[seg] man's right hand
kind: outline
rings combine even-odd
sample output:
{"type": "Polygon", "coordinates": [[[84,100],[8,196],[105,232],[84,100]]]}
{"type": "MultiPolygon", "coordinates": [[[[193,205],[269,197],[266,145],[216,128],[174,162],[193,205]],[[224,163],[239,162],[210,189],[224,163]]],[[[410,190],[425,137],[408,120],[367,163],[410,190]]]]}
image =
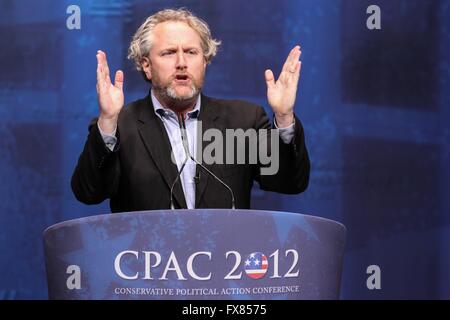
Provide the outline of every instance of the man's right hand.
{"type": "Polygon", "coordinates": [[[118,115],[124,104],[123,84],[124,80],[124,75],[122,71],[118,70],[115,75],[114,86],[111,82],[109,70],[105,53],[99,50],[96,55],[97,59],[97,91],[99,104],[100,114],[98,121],[98,123],[103,132],[111,135],[117,127],[117,123],[118,115]]]}

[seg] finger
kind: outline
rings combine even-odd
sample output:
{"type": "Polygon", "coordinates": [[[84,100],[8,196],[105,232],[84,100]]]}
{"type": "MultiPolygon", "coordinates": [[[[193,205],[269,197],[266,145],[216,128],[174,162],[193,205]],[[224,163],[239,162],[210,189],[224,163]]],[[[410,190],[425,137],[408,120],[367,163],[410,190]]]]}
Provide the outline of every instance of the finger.
{"type": "Polygon", "coordinates": [[[293,67],[293,72],[289,72],[289,76],[286,79],[287,83],[291,83],[293,84],[298,82],[300,74],[301,65],[301,61],[297,61],[295,67],[293,67]]]}
{"type": "Polygon", "coordinates": [[[293,49],[294,54],[300,52],[301,52],[301,48],[300,45],[296,45],[293,49]]]}
{"type": "Polygon", "coordinates": [[[106,53],[100,50],[98,50],[98,52],[100,56],[100,60],[104,78],[107,84],[109,85],[111,84],[110,73],[107,61],[106,53]]]}
{"type": "Polygon", "coordinates": [[[273,72],[269,69],[265,71],[265,78],[268,88],[273,88],[271,87],[275,86],[275,82],[273,72]]]}
{"type": "Polygon", "coordinates": [[[292,48],[288,57],[288,61],[290,65],[293,61],[298,48],[298,46],[294,46],[296,47],[292,48]]]}
{"type": "Polygon", "coordinates": [[[301,61],[297,61],[295,68],[294,67],[295,71],[292,73],[291,74],[291,79],[294,81],[291,83],[298,83],[299,78],[300,74],[301,65],[301,61]]]}
{"type": "Polygon", "coordinates": [[[301,55],[301,51],[298,49],[295,50],[293,55],[292,60],[290,67],[291,72],[295,73],[297,70],[298,63],[301,55]]]}
{"type": "Polygon", "coordinates": [[[96,70],[97,76],[97,91],[99,92],[104,90],[106,84],[105,80],[102,65],[100,61],[101,59],[98,54],[97,56],[97,62],[98,60],[97,68],[97,72],[96,70]]]}
{"type": "Polygon", "coordinates": [[[114,86],[121,90],[123,90],[124,74],[121,70],[118,70],[115,75],[114,86]]]}
{"type": "Polygon", "coordinates": [[[300,57],[301,53],[299,46],[297,46],[293,48],[289,56],[289,60],[288,64],[287,69],[290,73],[295,73],[296,67],[300,57]]]}
{"type": "Polygon", "coordinates": [[[105,69],[105,71],[108,77],[110,75],[109,70],[109,68],[107,60],[106,53],[102,52],[103,58],[103,65],[105,69]]]}
{"type": "Polygon", "coordinates": [[[97,75],[97,83],[99,83],[102,78],[103,80],[103,77],[101,69],[101,62],[100,58],[101,59],[99,54],[96,55],[97,61],[97,71],[96,69],[97,75]]]}
{"type": "Polygon", "coordinates": [[[300,77],[301,61],[298,61],[295,67],[295,71],[292,73],[290,73],[290,75],[285,83],[291,86],[296,86],[297,88],[300,77]]]}
{"type": "Polygon", "coordinates": [[[104,61],[105,57],[103,52],[100,50],[98,50],[97,53],[96,58],[97,56],[98,66],[99,64],[102,68],[103,70],[104,61]]]}
{"type": "Polygon", "coordinates": [[[284,71],[288,72],[289,71],[288,68],[290,67],[291,59],[293,53],[295,48],[293,48],[289,53],[288,57],[287,57],[282,69],[282,73],[284,71]]]}
{"type": "Polygon", "coordinates": [[[287,63],[292,63],[292,62],[295,58],[296,53],[299,51],[300,51],[300,47],[301,46],[297,45],[291,49],[286,60],[287,63]]]}
{"type": "Polygon", "coordinates": [[[288,66],[283,74],[283,77],[279,76],[284,80],[282,81],[288,81],[292,79],[297,80],[298,80],[299,74],[299,65],[300,61],[299,60],[301,53],[301,51],[295,51],[293,54],[291,63],[290,61],[288,66]]]}

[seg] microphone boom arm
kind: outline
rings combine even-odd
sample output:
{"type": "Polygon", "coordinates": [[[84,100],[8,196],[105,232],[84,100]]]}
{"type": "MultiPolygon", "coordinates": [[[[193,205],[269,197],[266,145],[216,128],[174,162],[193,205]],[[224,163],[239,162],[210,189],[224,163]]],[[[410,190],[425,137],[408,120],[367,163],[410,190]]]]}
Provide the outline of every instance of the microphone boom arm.
{"type": "Polygon", "coordinates": [[[186,163],[189,158],[217,180],[228,190],[231,196],[231,209],[235,210],[235,201],[234,194],[232,190],[224,181],[219,178],[205,166],[199,162],[190,154],[189,149],[185,125],[184,114],[178,112],[178,119],[180,127],[182,143],[185,150],[186,157],[178,174],[174,182],[171,187],[170,197],[170,201],[171,209],[174,210],[173,199],[173,190],[174,186],[179,179],[182,171],[185,167],[186,163]]]}

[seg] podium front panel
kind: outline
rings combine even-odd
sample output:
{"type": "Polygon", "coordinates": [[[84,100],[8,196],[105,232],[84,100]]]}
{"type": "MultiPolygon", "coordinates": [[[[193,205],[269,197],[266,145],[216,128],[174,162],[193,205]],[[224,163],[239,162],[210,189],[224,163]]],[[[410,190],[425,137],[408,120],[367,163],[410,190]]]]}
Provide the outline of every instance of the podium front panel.
{"type": "Polygon", "coordinates": [[[317,217],[294,213],[252,210],[198,209],[194,210],[171,210],[146,211],[101,215],[63,222],[50,227],[44,233],[48,289],[50,299],[219,299],[259,300],[264,299],[338,299],[345,240],[345,227],[337,222],[317,217]]]}

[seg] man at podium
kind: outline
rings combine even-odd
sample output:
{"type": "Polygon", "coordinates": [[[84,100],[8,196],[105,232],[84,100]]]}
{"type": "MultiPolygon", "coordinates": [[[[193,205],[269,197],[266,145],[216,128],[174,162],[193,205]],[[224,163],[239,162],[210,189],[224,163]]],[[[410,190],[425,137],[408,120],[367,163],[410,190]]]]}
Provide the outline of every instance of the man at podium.
{"type": "Polygon", "coordinates": [[[117,71],[111,82],[106,53],[97,51],[97,89],[99,105],[99,116],[90,124],[88,137],[73,174],[71,182],[72,189],[77,199],[85,204],[97,204],[109,198],[112,212],[117,212],[179,208],[250,208],[250,198],[253,182],[257,181],[263,190],[292,194],[302,193],[308,186],[310,166],[301,121],[293,114],[301,66],[300,57],[300,47],[296,46],[291,50],[277,80],[271,70],[265,70],[268,102],[274,114],[274,120],[272,124],[262,107],[243,101],[214,99],[203,94],[202,90],[206,68],[216,54],[220,42],[212,37],[209,27],[205,22],[184,9],[173,10],[167,9],[156,13],[146,19],[133,36],[129,49],[129,57],[152,87],[148,96],[124,107],[123,84],[126,80],[122,71],[117,71]]]}

